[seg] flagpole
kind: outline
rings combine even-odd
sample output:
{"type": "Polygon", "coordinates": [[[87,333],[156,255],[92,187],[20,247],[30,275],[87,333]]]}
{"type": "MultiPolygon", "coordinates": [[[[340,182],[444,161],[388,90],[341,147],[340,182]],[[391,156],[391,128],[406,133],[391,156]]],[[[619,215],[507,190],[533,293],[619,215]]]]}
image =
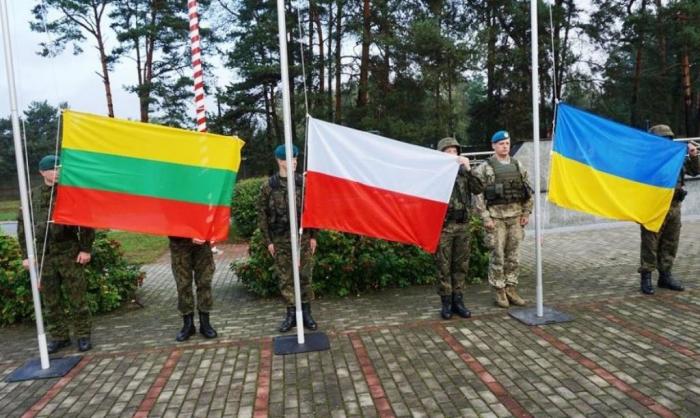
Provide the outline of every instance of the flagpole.
{"type": "Polygon", "coordinates": [[[539,84],[538,49],[538,13],[537,0],[530,0],[531,27],[531,55],[532,97],[533,119],[534,164],[534,176],[535,242],[536,276],[536,305],[538,317],[543,317],[543,292],[542,273],[541,210],[540,193],[541,189],[540,170],[540,143],[539,120],[539,97],[540,93],[539,84]]]}
{"type": "Polygon", "coordinates": [[[15,153],[20,193],[20,198],[29,268],[39,347],[41,367],[44,371],[50,367],[39,292],[36,267],[36,260],[32,222],[30,210],[25,167],[18,112],[15,79],[10,36],[7,4],[7,0],[1,0],[0,7],[2,33],[4,48],[6,70],[8,83],[12,125],[15,153]]]}
{"type": "Polygon", "coordinates": [[[292,129],[289,74],[288,67],[285,10],[283,0],[277,0],[278,26],[280,50],[281,79],[282,83],[285,148],[287,171],[287,181],[291,247],[292,251],[292,265],[295,296],[297,340],[299,345],[304,344],[304,331],[301,307],[301,297],[299,273],[299,254],[298,241],[296,201],[295,194],[295,177],[292,162],[293,155],[292,142],[292,129]]]}

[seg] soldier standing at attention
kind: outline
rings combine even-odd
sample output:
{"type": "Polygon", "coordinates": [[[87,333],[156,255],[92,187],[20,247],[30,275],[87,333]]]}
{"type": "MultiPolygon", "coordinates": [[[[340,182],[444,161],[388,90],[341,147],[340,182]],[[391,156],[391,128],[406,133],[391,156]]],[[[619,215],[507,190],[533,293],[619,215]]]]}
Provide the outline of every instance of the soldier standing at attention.
{"type": "Polygon", "coordinates": [[[462,292],[469,268],[471,233],[469,228],[471,200],[471,194],[480,194],[483,190],[480,180],[472,175],[469,158],[459,156],[460,144],[455,138],[448,137],[442,139],[438,142],[437,149],[442,152],[457,156],[456,161],[461,165],[453,187],[440,237],[440,241],[435,257],[438,274],[438,293],[441,299],[442,307],[440,312],[443,319],[451,319],[453,312],[464,318],[472,316],[470,310],[464,305],[462,292]]]}
{"type": "MultiPolygon", "coordinates": [[[[287,175],[295,175],[297,219],[300,219],[302,189],[304,180],[302,175],[295,174],[297,161],[298,148],[293,145],[293,167],[288,171],[286,163],[286,151],[284,145],[279,145],[274,152],[278,168],[278,172],[273,175],[262,185],[258,205],[258,223],[265,243],[270,254],[273,258],[275,271],[280,281],[280,291],[286,303],[286,315],[279,328],[279,332],[286,332],[296,326],[295,302],[292,261],[287,183],[287,175]]],[[[317,325],[311,314],[310,302],[315,298],[311,284],[313,263],[313,256],[317,245],[314,230],[306,230],[309,234],[302,236],[300,250],[300,279],[303,322],[303,326],[311,330],[317,329],[317,325]]]]}
{"type": "MultiPolygon", "coordinates": [[[[641,292],[645,294],[654,294],[654,289],[652,283],[652,271],[659,270],[658,287],[678,291],[684,291],[683,284],[670,273],[676,256],[679,242],[681,226],[681,204],[687,193],[683,188],[685,175],[696,176],[700,174],[700,162],[697,148],[692,144],[688,142],[688,157],[685,161],[678,178],[671,205],[660,230],[656,232],[652,232],[641,226],[641,256],[639,271],[641,278],[641,292]]],[[[655,125],[648,132],[670,139],[674,139],[674,134],[668,125],[655,125]]]]}
{"type": "Polygon", "coordinates": [[[206,338],[215,338],[218,334],[210,323],[210,314],[213,304],[211,284],[215,267],[212,251],[209,243],[200,239],[177,237],[169,237],[169,245],[171,253],[171,265],[177,288],[178,298],[178,309],[183,319],[183,326],[176,336],[176,341],[182,342],[190,338],[196,331],[194,320],[194,307],[193,279],[196,286],[197,307],[199,314],[200,326],[199,331],[206,338]]]}
{"type": "MultiPolygon", "coordinates": [[[[56,224],[48,221],[55,204],[56,185],[59,175],[59,159],[52,155],[47,155],[40,160],[38,169],[45,183],[33,189],[31,196],[38,258],[43,255],[43,270],[41,274],[41,292],[46,312],[47,329],[51,339],[48,344],[48,353],[52,354],[70,345],[69,324],[73,327],[79,351],[83,352],[93,348],[90,341],[91,327],[90,311],[86,301],[87,281],[85,274],[85,265],[90,262],[95,233],[92,228],[77,226],[56,224]],[[62,290],[67,294],[64,300],[61,296],[62,290]],[[66,316],[66,307],[71,315],[66,316]],[[46,248],[43,247],[46,235],[46,248]],[[63,306],[65,301],[69,306],[63,306]]],[[[22,211],[18,216],[18,229],[17,233],[23,257],[23,266],[29,270],[29,263],[26,247],[22,211]]]]}
{"type": "Polygon", "coordinates": [[[491,141],[495,154],[483,164],[474,170],[474,174],[482,183],[484,187],[483,198],[477,199],[477,209],[480,214],[487,234],[486,241],[491,248],[490,262],[488,274],[489,284],[494,288],[496,305],[507,309],[510,305],[523,306],[527,302],[516,293],[519,271],[519,247],[524,235],[524,228],[528,223],[533,204],[532,191],[528,181],[527,172],[520,162],[510,156],[510,137],[507,131],[498,131],[492,137],[491,141]]]}

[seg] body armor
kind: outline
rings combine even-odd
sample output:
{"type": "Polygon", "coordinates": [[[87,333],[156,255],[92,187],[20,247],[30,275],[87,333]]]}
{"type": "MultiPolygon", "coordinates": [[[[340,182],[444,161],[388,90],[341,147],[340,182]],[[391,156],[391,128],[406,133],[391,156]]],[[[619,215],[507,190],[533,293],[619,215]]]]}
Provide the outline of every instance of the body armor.
{"type": "Polygon", "coordinates": [[[516,161],[511,159],[510,163],[504,164],[491,157],[486,162],[493,168],[495,179],[494,183],[486,186],[484,192],[484,197],[489,205],[496,205],[522,202],[529,197],[527,187],[524,182],[523,178],[516,161]]]}

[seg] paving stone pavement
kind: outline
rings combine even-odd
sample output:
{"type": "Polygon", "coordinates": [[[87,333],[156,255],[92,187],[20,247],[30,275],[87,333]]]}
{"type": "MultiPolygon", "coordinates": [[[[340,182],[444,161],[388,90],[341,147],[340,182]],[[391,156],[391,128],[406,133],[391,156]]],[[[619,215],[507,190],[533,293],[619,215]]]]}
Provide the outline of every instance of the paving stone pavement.
{"type": "MultiPolygon", "coordinates": [[[[207,341],[199,335],[182,344],[173,339],[180,325],[175,288],[166,254],[156,263],[144,267],[147,277],[138,295],[145,308],[132,303],[115,312],[94,318],[93,341],[95,346],[66,377],[15,383],[4,382],[6,376],[28,359],[37,356],[35,329],[31,324],[0,328],[0,416],[239,417],[521,417],[700,416],[700,220],[685,223],[675,273],[683,278],[688,289],[681,293],[659,290],[655,296],[642,296],[638,290],[639,229],[629,225],[593,230],[548,231],[543,238],[543,268],[545,303],[575,316],[574,322],[536,327],[523,326],[493,304],[486,284],[468,286],[464,299],[475,315],[469,320],[439,320],[436,290],[428,286],[386,290],[342,299],[326,298],[313,302],[315,317],[332,342],[328,351],[286,356],[274,356],[271,342],[284,309],[280,300],[260,300],[248,294],[228,268],[231,261],[245,256],[245,246],[223,246],[224,254],[216,256],[217,268],[214,280],[215,308],[210,315],[221,337],[207,341]]],[[[526,299],[535,299],[534,238],[528,237],[523,244],[521,289],[526,299]]],[[[78,355],[74,347],[60,355],[78,355]]]]}

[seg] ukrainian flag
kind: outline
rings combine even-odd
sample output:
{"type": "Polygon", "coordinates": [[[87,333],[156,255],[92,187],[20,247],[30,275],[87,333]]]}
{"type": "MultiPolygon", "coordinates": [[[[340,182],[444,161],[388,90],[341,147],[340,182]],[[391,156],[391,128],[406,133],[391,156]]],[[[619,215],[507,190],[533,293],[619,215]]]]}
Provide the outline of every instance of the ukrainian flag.
{"type": "Polygon", "coordinates": [[[660,229],[671,204],[675,186],[686,154],[686,146],[606,119],[565,104],[559,104],[558,109],[553,149],[551,156],[548,199],[559,206],[598,216],[619,220],[632,221],[643,225],[647,229],[655,232],[660,229]]]}

